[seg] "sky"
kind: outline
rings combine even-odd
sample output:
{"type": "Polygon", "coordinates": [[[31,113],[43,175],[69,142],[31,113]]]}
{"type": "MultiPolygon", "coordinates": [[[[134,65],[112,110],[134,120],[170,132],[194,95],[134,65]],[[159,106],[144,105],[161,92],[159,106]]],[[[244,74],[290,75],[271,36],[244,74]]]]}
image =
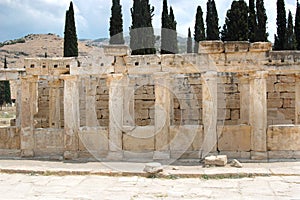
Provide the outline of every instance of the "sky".
{"type": "MultiPolygon", "coordinates": [[[[0,0],[0,42],[23,37],[29,34],[41,34],[52,33],[63,36],[65,19],[65,12],[69,6],[70,0],[0,0]]],[[[83,39],[90,39],[107,38],[109,35],[109,20],[111,13],[111,0],[73,0],[74,6],[78,38],[83,39]]],[[[179,35],[186,37],[189,26],[193,31],[197,6],[200,5],[204,13],[204,21],[206,17],[206,4],[207,0],[168,0],[168,5],[173,7],[174,12],[177,23],[177,30],[179,35]]],[[[273,42],[276,31],[276,0],[264,0],[268,18],[268,24],[269,40],[273,42]]],[[[129,29],[131,22],[130,7],[131,9],[133,0],[121,0],[123,17],[124,34],[128,35],[129,29]]],[[[232,0],[215,0],[219,17],[219,26],[223,27],[227,10],[231,7],[232,0]]],[[[159,31],[161,24],[161,20],[162,0],[149,0],[151,5],[155,7],[153,22],[153,27],[159,31]]],[[[294,17],[296,9],[296,0],[285,0],[286,11],[291,10],[294,17]]]]}

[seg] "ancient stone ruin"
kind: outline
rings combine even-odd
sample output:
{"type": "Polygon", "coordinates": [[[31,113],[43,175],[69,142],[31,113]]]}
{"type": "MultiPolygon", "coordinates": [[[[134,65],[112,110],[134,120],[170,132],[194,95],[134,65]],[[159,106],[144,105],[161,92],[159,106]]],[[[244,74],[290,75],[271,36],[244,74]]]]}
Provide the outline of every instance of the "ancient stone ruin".
{"type": "Polygon", "coordinates": [[[260,160],[261,159],[291,159],[300,158],[300,84],[300,52],[294,51],[272,52],[270,43],[261,43],[206,41],[200,43],[199,54],[131,56],[128,46],[108,46],[104,48],[106,57],[92,59],[82,58],[42,58],[25,59],[25,69],[0,69],[0,80],[17,81],[17,117],[10,127],[0,128],[0,157],[30,157],[55,159],[59,158],[70,159],[127,160],[154,160],[199,159],[212,154],[223,154],[231,158],[260,160]]]}

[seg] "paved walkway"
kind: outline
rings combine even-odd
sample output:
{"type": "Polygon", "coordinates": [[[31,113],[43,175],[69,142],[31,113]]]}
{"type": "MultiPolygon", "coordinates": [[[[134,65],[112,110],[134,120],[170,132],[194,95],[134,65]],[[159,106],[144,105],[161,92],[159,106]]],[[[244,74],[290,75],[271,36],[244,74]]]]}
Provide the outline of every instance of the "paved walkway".
{"type": "Polygon", "coordinates": [[[65,199],[85,200],[94,199],[102,199],[113,200],[117,199],[134,200],[140,199],[144,200],[151,199],[228,199],[232,200],[239,199],[256,199],[300,200],[300,162],[255,163],[243,163],[244,168],[220,167],[203,168],[196,163],[189,163],[189,166],[184,166],[187,164],[180,163],[170,166],[164,166],[164,172],[159,175],[163,178],[146,178],[148,175],[143,170],[145,163],[116,162],[89,162],[85,163],[59,162],[27,160],[0,160],[0,199],[34,199],[44,199],[48,200],[65,199]]]}
{"type": "MultiPolygon", "coordinates": [[[[143,171],[145,163],[137,162],[80,162],[48,161],[26,160],[0,160],[0,173],[18,173],[29,174],[52,175],[96,175],[119,176],[139,176],[146,177],[149,175],[143,171]]],[[[162,177],[173,177],[190,178],[209,177],[213,178],[240,177],[263,176],[299,176],[300,180],[300,161],[296,162],[283,162],[261,163],[243,163],[243,168],[236,168],[228,166],[224,167],[217,167],[205,168],[198,163],[176,163],[172,165],[164,166],[164,171],[159,175],[162,177]]]]}

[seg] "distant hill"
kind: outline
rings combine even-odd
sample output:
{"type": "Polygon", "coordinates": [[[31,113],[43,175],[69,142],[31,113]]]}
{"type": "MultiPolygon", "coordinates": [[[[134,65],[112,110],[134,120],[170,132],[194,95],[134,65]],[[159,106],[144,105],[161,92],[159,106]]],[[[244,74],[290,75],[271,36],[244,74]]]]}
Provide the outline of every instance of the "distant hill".
{"type": "MultiPolygon", "coordinates": [[[[4,66],[4,58],[6,55],[9,68],[20,68],[24,67],[24,58],[45,57],[45,53],[49,57],[63,57],[63,38],[53,34],[31,34],[22,38],[14,40],[7,41],[0,44],[0,68],[4,66]]],[[[79,40],[79,56],[87,56],[91,54],[99,54],[103,53],[102,49],[95,46],[92,46],[85,42],[79,40]]]]}

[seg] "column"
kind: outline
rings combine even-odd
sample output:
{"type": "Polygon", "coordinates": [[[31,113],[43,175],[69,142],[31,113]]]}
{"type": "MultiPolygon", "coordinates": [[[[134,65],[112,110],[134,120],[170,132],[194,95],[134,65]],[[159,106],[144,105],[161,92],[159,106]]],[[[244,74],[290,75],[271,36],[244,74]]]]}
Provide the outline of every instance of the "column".
{"type": "Polygon", "coordinates": [[[296,103],[295,108],[295,124],[298,125],[300,124],[300,74],[296,74],[296,78],[295,93],[295,105],[296,103]]]}
{"type": "Polygon", "coordinates": [[[33,157],[34,155],[34,145],[35,147],[34,138],[34,116],[38,111],[37,103],[38,97],[38,79],[37,75],[32,77],[25,77],[21,79],[21,97],[20,108],[21,114],[20,114],[21,136],[21,156],[24,157],[33,157]]]}
{"type": "Polygon", "coordinates": [[[123,98],[124,100],[123,85],[122,81],[123,75],[121,74],[117,74],[115,75],[111,75],[111,77],[108,77],[109,91],[109,150],[108,157],[106,157],[110,160],[122,160],[123,158],[123,153],[122,151],[123,147],[122,143],[123,111],[123,98]]]}
{"type": "Polygon", "coordinates": [[[239,81],[240,101],[240,124],[249,124],[249,107],[250,89],[249,80],[249,76],[244,74],[240,74],[238,75],[239,81]]]}
{"type": "Polygon", "coordinates": [[[80,126],[79,103],[79,98],[78,79],[76,76],[72,76],[66,75],[61,77],[64,79],[64,116],[65,142],[65,149],[64,158],[67,159],[74,159],[78,157],[79,139],[78,135],[78,131],[80,126]]]}
{"type": "Polygon", "coordinates": [[[250,116],[249,121],[252,129],[251,138],[251,158],[257,160],[266,159],[267,157],[266,137],[267,125],[267,88],[266,79],[269,72],[263,71],[258,71],[250,75],[250,100],[249,104],[250,108],[250,116]]]}
{"type": "Polygon", "coordinates": [[[152,159],[170,159],[170,149],[169,145],[170,141],[170,124],[171,102],[170,79],[170,75],[167,73],[157,73],[153,75],[155,86],[155,151],[152,159]]]}
{"type": "Polygon", "coordinates": [[[61,80],[57,79],[54,79],[49,82],[50,89],[49,96],[49,124],[50,128],[60,129],[61,127],[61,119],[60,110],[61,110],[60,106],[61,96],[60,92],[61,80]]]}
{"type": "Polygon", "coordinates": [[[218,83],[217,76],[218,76],[217,72],[213,71],[209,71],[202,74],[202,107],[203,109],[202,113],[203,117],[204,135],[202,147],[202,158],[206,156],[210,153],[216,152],[217,150],[217,125],[218,97],[217,93],[218,83]]]}

